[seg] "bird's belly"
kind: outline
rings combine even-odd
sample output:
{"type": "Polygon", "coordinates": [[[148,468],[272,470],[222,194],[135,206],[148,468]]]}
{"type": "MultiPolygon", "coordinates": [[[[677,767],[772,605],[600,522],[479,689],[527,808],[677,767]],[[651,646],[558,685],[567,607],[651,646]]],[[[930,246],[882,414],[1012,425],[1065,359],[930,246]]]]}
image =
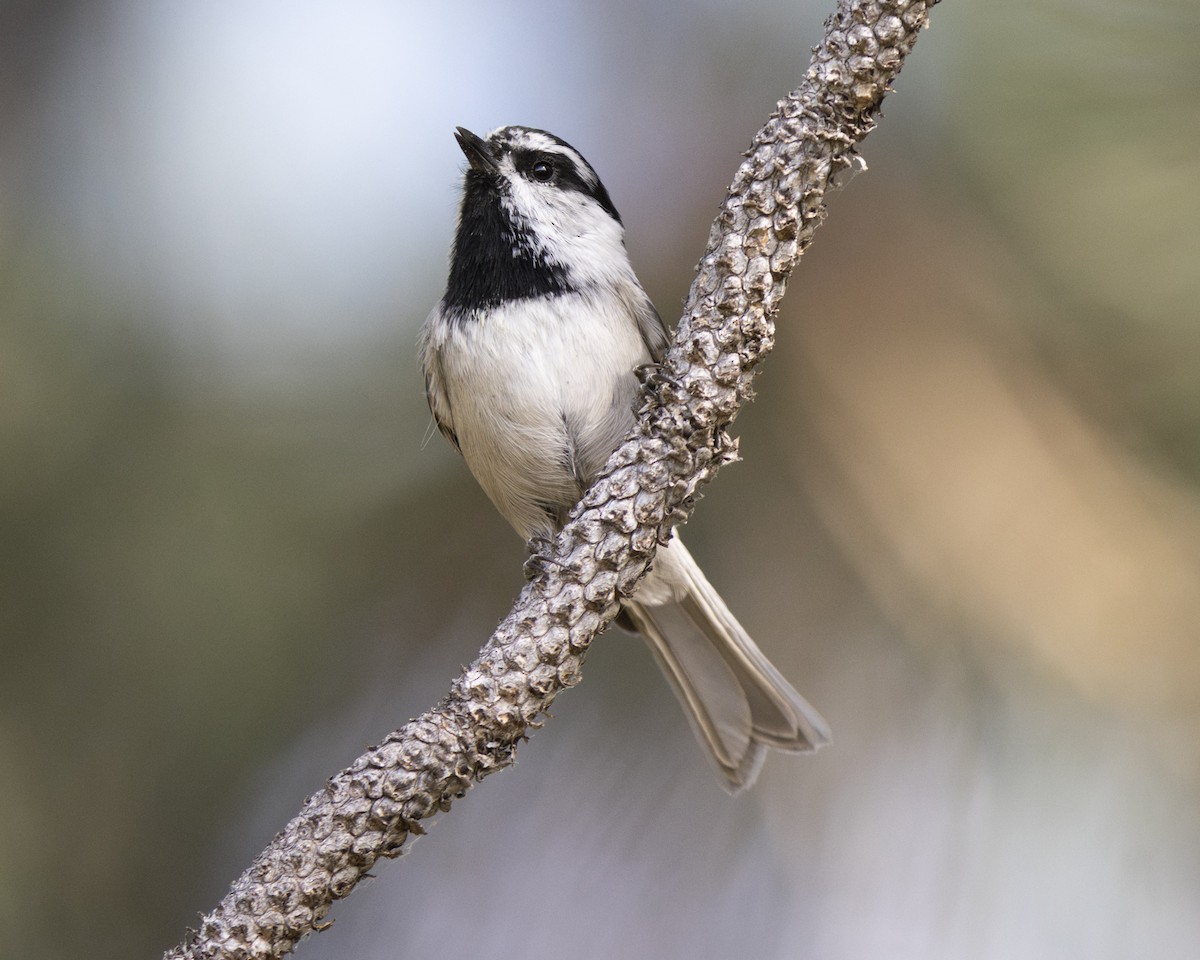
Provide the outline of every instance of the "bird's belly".
{"type": "Polygon", "coordinates": [[[445,341],[441,354],[456,436],[469,468],[502,514],[524,536],[552,534],[562,513],[574,503],[632,422],[632,400],[637,387],[633,369],[650,358],[634,321],[622,310],[604,308],[575,295],[499,308],[482,319],[461,323],[445,341]]]}

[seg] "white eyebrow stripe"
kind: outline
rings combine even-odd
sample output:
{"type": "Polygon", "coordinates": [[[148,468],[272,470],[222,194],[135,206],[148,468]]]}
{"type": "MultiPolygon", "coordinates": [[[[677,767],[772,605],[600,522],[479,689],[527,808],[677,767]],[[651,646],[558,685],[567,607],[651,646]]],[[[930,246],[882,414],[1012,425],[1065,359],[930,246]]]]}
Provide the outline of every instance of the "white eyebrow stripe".
{"type": "Polygon", "coordinates": [[[593,189],[598,185],[598,179],[589,165],[578,152],[570,148],[564,148],[560,145],[555,145],[551,148],[547,148],[546,152],[553,152],[565,157],[570,161],[581,178],[593,189]]]}
{"type": "Polygon", "coordinates": [[[526,136],[519,145],[524,148],[565,156],[581,168],[587,166],[581,155],[573,149],[540,134],[532,134],[526,136]]]}
{"type": "MultiPolygon", "coordinates": [[[[583,156],[573,148],[541,132],[526,128],[518,131],[513,130],[510,136],[505,138],[510,149],[514,148],[534,150],[561,156],[570,161],[580,177],[594,190],[599,184],[599,179],[583,156]]],[[[498,133],[513,128],[501,127],[489,133],[486,139],[490,140],[498,133]]]]}

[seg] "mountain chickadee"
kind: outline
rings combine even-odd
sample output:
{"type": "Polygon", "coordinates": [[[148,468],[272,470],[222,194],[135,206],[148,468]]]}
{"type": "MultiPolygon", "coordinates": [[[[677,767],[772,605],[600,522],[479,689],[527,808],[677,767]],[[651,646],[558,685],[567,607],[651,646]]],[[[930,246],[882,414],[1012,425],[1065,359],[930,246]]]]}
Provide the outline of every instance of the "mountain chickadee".
{"type": "MultiPolygon", "coordinates": [[[[638,384],[634,368],[660,360],[668,342],[667,330],[634,273],[625,248],[623,221],[588,161],[562,139],[539,129],[507,125],[482,138],[459,126],[455,136],[468,161],[446,292],[421,329],[421,355],[429,403],[438,427],[463,456],[472,473],[503,516],[527,539],[550,539],[632,425],[638,384]]],[[[766,659],[712,587],[677,536],[658,551],[652,569],[623,606],[621,622],[644,636],[683,706],[698,737],[733,793],[750,785],[758,774],[767,746],[786,751],[810,751],[829,741],[826,723],[766,659]]]]}

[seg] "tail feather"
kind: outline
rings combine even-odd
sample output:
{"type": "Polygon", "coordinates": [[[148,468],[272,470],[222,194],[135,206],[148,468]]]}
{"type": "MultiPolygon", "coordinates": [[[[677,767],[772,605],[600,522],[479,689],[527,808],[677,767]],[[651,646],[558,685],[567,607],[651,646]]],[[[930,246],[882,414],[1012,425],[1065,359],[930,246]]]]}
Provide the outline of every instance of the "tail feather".
{"type": "Polygon", "coordinates": [[[791,752],[809,752],[830,741],[827,723],[794,689],[760,651],[705,577],[677,537],[659,551],[656,567],[633,598],[624,604],[628,618],[647,642],[676,693],[698,738],[733,793],[745,788],[756,779],[768,747],[791,752]]]}

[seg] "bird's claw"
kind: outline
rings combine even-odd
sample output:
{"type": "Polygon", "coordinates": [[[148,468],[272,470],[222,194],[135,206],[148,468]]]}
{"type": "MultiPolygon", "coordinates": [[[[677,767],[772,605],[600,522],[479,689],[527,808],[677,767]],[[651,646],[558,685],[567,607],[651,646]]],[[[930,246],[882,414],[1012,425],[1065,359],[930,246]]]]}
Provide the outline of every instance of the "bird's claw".
{"type": "Polygon", "coordinates": [[[552,563],[549,554],[553,546],[553,542],[550,538],[539,535],[533,535],[528,542],[528,546],[530,553],[524,563],[523,568],[524,575],[527,581],[531,581],[540,575],[544,574],[552,563]]]}
{"type": "Polygon", "coordinates": [[[633,368],[635,375],[639,383],[643,388],[657,386],[667,383],[671,383],[675,381],[665,373],[665,369],[661,363],[655,362],[649,362],[633,368]]]}

